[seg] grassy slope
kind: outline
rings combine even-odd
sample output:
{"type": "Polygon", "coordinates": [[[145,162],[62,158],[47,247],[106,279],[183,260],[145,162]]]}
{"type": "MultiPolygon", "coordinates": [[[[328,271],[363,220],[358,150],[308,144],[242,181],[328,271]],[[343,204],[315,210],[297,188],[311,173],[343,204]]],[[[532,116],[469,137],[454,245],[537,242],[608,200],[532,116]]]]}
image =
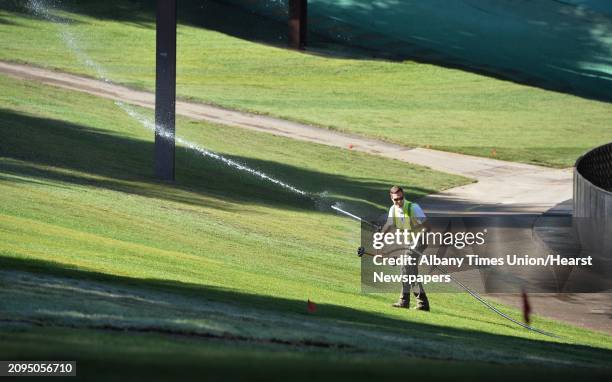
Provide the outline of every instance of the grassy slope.
{"type": "Polygon", "coordinates": [[[282,380],[303,381],[322,380],[345,381],[369,381],[382,378],[386,380],[405,378],[408,372],[411,377],[429,381],[468,380],[484,380],[493,377],[498,381],[585,380],[604,380],[609,376],[603,371],[589,371],[565,368],[554,369],[517,365],[508,366],[483,363],[471,363],[400,357],[393,355],[374,357],[357,354],[343,354],[333,350],[297,351],[280,350],[273,347],[245,345],[238,349],[230,343],[219,341],[205,342],[186,338],[136,334],[113,335],[108,333],[80,330],[35,329],[27,333],[11,334],[0,333],[3,345],[0,349],[0,356],[22,354],[26,358],[37,355],[41,360],[50,354],[63,359],[79,354],[77,365],[77,375],[86,379],[104,381],[117,378],[116,371],[121,370],[121,380],[166,380],[170,379],[199,380],[205,375],[207,381],[226,380],[282,380]],[[152,359],[165,361],[152,363],[152,359]]]}
{"type": "MultiPolygon", "coordinates": [[[[469,346],[499,351],[511,358],[522,354],[599,363],[608,358],[607,352],[588,347],[549,344],[547,339],[506,324],[464,294],[431,295],[434,311],[430,314],[413,314],[388,308],[389,296],[359,294],[359,263],[351,256],[358,240],[356,223],[314,208],[311,202],[189,152],[179,148],[177,182],[174,186],[153,182],[150,172],[152,149],[150,133],[109,101],[0,77],[0,137],[0,196],[0,230],[3,239],[0,245],[2,269],[29,269],[56,274],[67,266],[105,278],[139,280],[140,286],[177,285],[178,294],[195,289],[198,296],[280,312],[304,312],[307,297],[321,305],[316,319],[330,319],[337,325],[359,325],[373,330],[389,330],[424,343],[443,340],[449,351],[462,355],[469,346]]],[[[193,140],[257,168],[264,169],[290,183],[316,193],[325,189],[356,210],[366,210],[366,200],[381,206],[385,204],[385,190],[389,183],[408,183],[414,196],[462,183],[463,179],[361,154],[224,127],[179,120],[179,129],[193,140]]],[[[536,317],[535,326],[564,335],[564,341],[611,349],[611,337],[536,317]]],[[[25,339],[39,334],[4,329],[2,336],[11,346],[6,354],[26,354],[31,347],[25,339]]],[[[52,333],[42,350],[65,349],[75,340],[69,330],[57,335],[52,333]]],[[[79,340],[76,349],[91,341],[114,342],[112,334],[83,334],[87,337],[79,340]]],[[[71,310],[69,299],[57,299],[57,310],[67,312],[71,310]]],[[[258,346],[254,350],[232,349],[250,358],[258,346]]],[[[19,299],[13,302],[34,309],[27,302],[19,299]]],[[[89,305],[85,299],[77,310],[89,305]]],[[[302,355],[294,354],[299,364],[302,355]]]]}
{"type": "Polygon", "coordinates": [[[384,357],[370,357],[358,354],[341,354],[332,350],[301,351],[297,357],[295,352],[260,346],[256,348],[246,345],[238,349],[230,343],[220,341],[208,342],[197,341],[187,338],[174,338],[166,336],[127,334],[118,337],[107,333],[79,330],[68,332],[55,329],[29,331],[18,336],[0,334],[3,344],[0,350],[0,356],[17,354],[48,356],[51,351],[55,356],[64,355],[66,359],[78,352],[77,375],[88,379],[103,381],[116,378],[116,370],[121,370],[122,380],[161,380],[165,379],[200,380],[204,374],[207,381],[226,380],[279,380],[305,381],[320,380],[347,381],[370,381],[376,378],[394,379],[405,378],[407,373],[412,377],[430,381],[467,380],[484,380],[483,376],[493,377],[500,381],[583,380],[604,380],[608,377],[604,371],[586,371],[582,369],[550,369],[516,365],[506,366],[482,363],[468,363],[422,359],[413,359],[391,355],[384,357]],[[151,363],[151,359],[160,359],[163,356],[164,362],[151,363]]]}
{"type": "MultiPolygon", "coordinates": [[[[445,150],[487,156],[495,149],[497,158],[556,166],[571,166],[579,154],[591,147],[609,141],[612,131],[609,121],[612,116],[612,105],[506,82],[464,72],[411,62],[398,63],[366,60],[330,59],[264,46],[188,25],[180,25],[179,30],[178,79],[178,95],[233,108],[261,112],[341,130],[355,132],[408,145],[429,146],[445,150]]],[[[101,64],[110,80],[140,88],[152,89],[154,76],[154,32],[150,10],[137,1],[122,1],[121,11],[116,1],[98,2],[82,2],[77,6],[69,1],[63,3],[80,13],[95,15],[90,17],[77,13],[63,14],[74,22],[63,27],[74,36],[85,53],[101,64]]],[[[77,73],[98,76],[95,70],[82,64],[74,51],[67,51],[58,34],[58,25],[11,11],[11,1],[0,0],[0,17],[4,22],[0,34],[4,47],[0,52],[0,59],[21,61],[77,73]]],[[[199,9],[182,9],[182,13],[197,20],[199,9]]],[[[192,7],[187,0],[185,7],[192,7]]]]}

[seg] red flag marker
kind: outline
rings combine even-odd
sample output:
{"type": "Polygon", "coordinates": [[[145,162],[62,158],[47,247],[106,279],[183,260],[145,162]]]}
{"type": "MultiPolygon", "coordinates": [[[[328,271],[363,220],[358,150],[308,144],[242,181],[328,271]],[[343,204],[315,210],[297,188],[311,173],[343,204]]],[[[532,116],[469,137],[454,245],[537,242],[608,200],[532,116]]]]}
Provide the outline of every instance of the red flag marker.
{"type": "Polygon", "coordinates": [[[524,321],[526,324],[530,324],[530,319],[531,307],[529,303],[527,294],[524,289],[522,292],[523,311],[523,315],[524,321]]]}
{"type": "Polygon", "coordinates": [[[317,307],[316,304],[308,299],[307,305],[307,309],[309,313],[315,313],[317,311],[317,307]]]}

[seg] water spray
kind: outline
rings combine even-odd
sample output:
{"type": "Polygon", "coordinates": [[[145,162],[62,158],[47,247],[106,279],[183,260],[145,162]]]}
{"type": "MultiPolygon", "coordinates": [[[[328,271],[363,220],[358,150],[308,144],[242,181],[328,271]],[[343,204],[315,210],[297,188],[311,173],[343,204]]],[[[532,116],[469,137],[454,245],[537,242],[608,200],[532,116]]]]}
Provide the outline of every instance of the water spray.
{"type": "MultiPolygon", "coordinates": [[[[164,139],[175,139],[180,144],[196,152],[202,156],[216,160],[239,171],[245,172],[290,191],[301,196],[305,196],[311,199],[316,198],[305,191],[274,178],[263,172],[252,168],[212,151],[206,149],[198,145],[179,136],[175,136],[161,126],[156,126],[151,118],[138,112],[135,108],[120,101],[115,101],[115,105],[144,127],[151,131],[155,132],[164,139]]],[[[84,65],[95,72],[97,78],[109,83],[111,82],[105,69],[92,59],[81,49],[78,38],[70,31],[66,28],[65,23],[51,13],[49,9],[42,0],[28,0],[27,5],[30,10],[35,14],[59,26],[59,35],[64,43],[76,56],[79,61],[84,65]]]]}
{"type": "MultiPolygon", "coordinates": [[[[222,155],[204,148],[192,142],[182,138],[179,136],[174,137],[178,143],[192,150],[205,157],[211,158],[237,170],[245,172],[276,185],[288,190],[296,194],[312,198],[307,192],[270,176],[264,172],[254,169],[222,155]]],[[[165,139],[171,139],[174,135],[162,127],[158,126],[148,117],[140,113],[130,106],[118,101],[114,103],[144,127],[153,132],[157,131],[158,135],[165,139]]]]}

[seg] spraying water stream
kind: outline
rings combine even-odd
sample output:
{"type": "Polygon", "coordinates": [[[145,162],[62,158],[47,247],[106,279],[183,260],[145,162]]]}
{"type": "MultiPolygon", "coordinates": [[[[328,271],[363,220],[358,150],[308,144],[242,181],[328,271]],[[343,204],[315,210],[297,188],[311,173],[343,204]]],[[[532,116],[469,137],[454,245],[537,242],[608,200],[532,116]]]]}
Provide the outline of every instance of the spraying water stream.
{"type": "MultiPolygon", "coordinates": [[[[205,157],[211,158],[237,170],[246,172],[252,175],[291,191],[297,194],[305,196],[309,196],[307,192],[272,177],[267,174],[244,165],[214,152],[208,150],[192,142],[175,135],[176,142],[192,150],[205,157]]],[[[172,139],[173,134],[165,129],[156,126],[150,118],[140,113],[132,107],[122,102],[116,102],[114,103],[127,113],[132,118],[140,122],[141,125],[153,132],[157,131],[160,136],[165,139],[172,139]]]]}
{"type": "MultiPolygon", "coordinates": [[[[350,212],[343,210],[339,203],[327,203],[327,191],[319,194],[310,193],[273,177],[261,171],[252,168],[203,147],[195,143],[178,136],[160,126],[156,126],[152,118],[139,112],[135,107],[119,101],[115,101],[116,106],[145,128],[160,135],[163,139],[174,139],[180,144],[204,157],[210,158],[236,170],[244,172],[297,194],[314,200],[318,209],[325,210],[331,207],[346,214],[350,214],[350,212]]],[[[66,46],[76,57],[80,62],[95,73],[97,78],[108,83],[112,82],[106,70],[84,52],[78,38],[69,30],[67,22],[54,15],[51,11],[52,7],[48,6],[46,0],[28,0],[27,6],[34,14],[51,22],[57,26],[59,37],[66,46]]]]}
{"type": "MultiPolygon", "coordinates": [[[[296,194],[313,200],[317,209],[327,211],[330,207],[349,216],[353,215],[342,208],[339,202],[330,202],[326,191],[319,193],[311,193],[275,178],[261,171],[257,170],[205,148],[197,144],[172,133],[161,126],[157,126],[152,118],[140,112],[134,106],[115,100],[115,105],[142,126],[166,139],[174,139],[181,145],[195,152],[203,157],[210,158],[238,171],[245,172],[296,194]]],[[[60,8],[61,0],[27,0],[27,6],[33,14],[53,23],[57,28],[59,38],[75,56],[79,62],[94,72],[96,77],[104,82],[111,83],[110,77],[104,67],[95,61],[82,49],[80,39],[70,30],[68,21],[55,15],[52,11],[60,8]]]]}
{"type": "MultiPolygon", "coordinates": [[[[115,105],[144,127],[151,131],[155,132],[165,139],[170,139],[174,138],[177,142],[202,156],[216,160],[227,166],[239,171],[243,171],[261,179],[276,185],[299,195],[309,197],[316,200],[319,197],[282,181],[274,178],[263,172],[249,167],[236,161],[202,147],[195,143],[178,136],[160,126],[156,126],[153,120],[149,117],[137,111],[135,107],[119,101],[115,101],[115,105]]],[[[59,36],[62,41],[83,65],[95,72],[97,78],[106,82],[111,82],[105,69],[85,53],[82,48],[78,38],[69,30],[67,22],[54,15],[51,11],[52,7],[49,6],[45,0],[28,0],[27,6],[34,14],[51,22],[57,26],[59,36]]]]}

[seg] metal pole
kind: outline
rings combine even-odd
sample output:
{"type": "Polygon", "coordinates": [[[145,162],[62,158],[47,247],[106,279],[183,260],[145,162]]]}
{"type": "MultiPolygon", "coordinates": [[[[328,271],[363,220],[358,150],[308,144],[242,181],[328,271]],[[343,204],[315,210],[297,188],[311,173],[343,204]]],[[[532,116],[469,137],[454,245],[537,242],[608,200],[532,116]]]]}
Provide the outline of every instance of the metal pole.
{"type": "Polygon", "coordinates": [[[175,178],[175,113],[176,91],[176,28],[177,24],[176,13],[176,0],[157,0],[156,73],[156,96],[155,119],[156,126],[155,137],[155,176],[160,179],[173,182],[175,178]]]}
{"type": "Polygon", "coordinates": [[[302,49],[306,46],[307,34],[307,0],[289,0],[289,46],[295,49],[302,49]]]}

